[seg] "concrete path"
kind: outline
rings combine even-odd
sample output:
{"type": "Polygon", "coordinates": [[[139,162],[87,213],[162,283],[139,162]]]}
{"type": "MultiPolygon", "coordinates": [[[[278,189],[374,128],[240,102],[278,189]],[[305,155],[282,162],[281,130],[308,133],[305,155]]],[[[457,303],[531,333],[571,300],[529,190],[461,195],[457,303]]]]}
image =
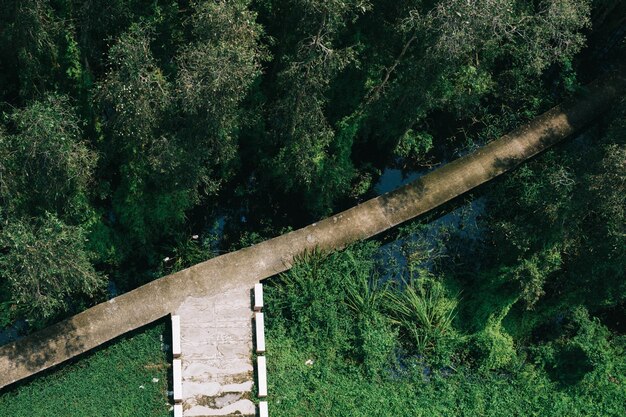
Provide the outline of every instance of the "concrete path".
{"type": "Polygon", "coordinates": [[[477,150],[425,175],[417,180],[394,191],[370,200],[316,223],[255,245],[222,255],[171,275],[161,278],[85,311],[24,338],[0,347],[0,389],[83,353],[130,331],[153,322],[175,311],[190,297],[209,297],[239,288],[252,288],[256,282],[289,269],[297,256],[313,249],[328,251],[340,249],[353,242],[371,237],[439,206],[504,173],[576,132],[607,111],[615,99],[621,98],[626,87],[626,71],[622,70],[585,87],[578,99],[552,109],[525,125],[477,150]]]}
{"type": "Polygon", "coordinates": [[[180,316],[181,330],[181,350],[183,389],[183,416],[228,416],[232,415],[255,416],[255,404],[250,400],[253,383],[252,346],[252,325],[253,313],[251,303],[251,288],[245,286],[217,295],[186,298],[175,313],[180,316]]]}

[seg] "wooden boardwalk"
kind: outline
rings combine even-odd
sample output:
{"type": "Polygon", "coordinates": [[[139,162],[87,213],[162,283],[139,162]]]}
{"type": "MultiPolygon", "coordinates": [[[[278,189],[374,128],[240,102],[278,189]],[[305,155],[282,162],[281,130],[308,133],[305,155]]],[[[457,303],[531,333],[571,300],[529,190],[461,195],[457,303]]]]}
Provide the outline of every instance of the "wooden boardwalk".
{"type": "Polygon", "coordinates": [[[177,310],[176,314],[180,316],[181,332],[181,350],[183,391],[183,416],[227,416],[232,415],[255,416],[255,406],[251,399],[253,382],[252,345],[252,324],[253,314],[251,302],[251,288],[242,287],[217,295],[198,297],[188,297],[177,310]]]}

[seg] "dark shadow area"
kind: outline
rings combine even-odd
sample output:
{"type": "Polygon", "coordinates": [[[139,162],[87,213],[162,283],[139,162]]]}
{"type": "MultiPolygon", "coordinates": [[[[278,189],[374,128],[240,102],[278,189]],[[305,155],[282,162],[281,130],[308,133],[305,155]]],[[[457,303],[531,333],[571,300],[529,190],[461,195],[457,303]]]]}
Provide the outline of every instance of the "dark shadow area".
{"type": "Polygon", "coordinates": [[[392,216],[402,208],[409,204],[413,204],[425,193],[427,182],[422,177],[412,182],[403,186],[389,193],[383,195],[379,197],[385,216],[392,216]]]}
{"type": "MultiPolygon", "coordinates": [[[[567,316],[567,313],[563,313],[546,320],[535,326],[531,333],[530,338],[534,344],[542,344],[556,341],[560,337],[561,337],[566,330],[565,328],[570,322],[567,316]]],[[[518,312],[524,308],[520,306],[516,306],[518,312]]]]}
{"type": "Polygon", "coordinates": [[[594,314],[601,322],[605,326],[611,331],[620,335],[626,335],[626,303],[622,301],[622,303],[612,307],[606,308],[599,310],[594,314]]]}
{"type": "Polygon", "coordinates": [[[15,364],[29,371],[36,371],[52,360],[57,356],[57,352],[51,349],[50,342],[56,341],[55,345],[60,345],[64,346],[64,356],[72,356],[83,350],[84,344],[75,334],[76,328],[74,324],[71,320],[66,320],[43,329],[32,334],[0,347],[0,357],[4,356],[9,359],[11,363],[15,364]]]}
{"type": "Polygon", "coordinates": [[[553,366],[546,367],[546,371],[551,379],[559,384],[563,388],[575,385],[582,380],[587,373],[593,371],[593,366],[587,354],[579,346],[567,346],[559,353],[553,366]]]}
{"type": "MultiPolygon", "coordinates": [[[[174,383],[173,382],[173,367],[172,367],[174,356],[173,358],[172,343],[172,327],[171,314],[169,314],[164,317],[151,324],[155,324],[159,322],[164,323],[163,340],[164,347],[166,354],[166,360],[169,365],[167,369],[167,399],[170,404],[175,404],[173,396],[174,383]]],[[[174,415],[173,409],[170,414],[174,415]]]]}
{"type": "Polygon", "coordinates": [[[249,302],[250,308],[253,312],[254,310],[255,303],[254,296],[254,288],[251,288],[249,292],[250,300],[249,302]]]}
{"type": "Polygon", "coordinates": [[[254,296],[254,287],[250,291],[250,307],[252,311],[252,316],[250,320],[251,329],[252,333],[252,354],[256,356],[257,348],[257,341],[256,324],[255,326],[256,320],[256,315],[257,311],[254,310],[255,303],[254,296]]]}

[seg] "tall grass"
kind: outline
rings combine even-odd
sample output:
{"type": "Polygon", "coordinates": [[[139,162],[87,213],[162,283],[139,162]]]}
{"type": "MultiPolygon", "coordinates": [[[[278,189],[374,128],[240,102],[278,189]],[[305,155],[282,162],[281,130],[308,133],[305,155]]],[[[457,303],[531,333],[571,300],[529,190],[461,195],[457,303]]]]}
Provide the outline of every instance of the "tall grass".
{"type": "Polygon", "coordinates": [[[414,344],[419,353],[425,353],[434,349],[438,341],[454,331],[452,325],[458,303],[456,297],[449,297],[444,286],[436,279],[427,274],[405,282],[394,290],[385,291],[385,307],[392,322],[400,327],[402,334],[414,344]]]}
{"type": "Polygon", "coordinates": [[[381,278],[370,270],[358,267],[358,261],[350,251],[345,255],[349,263],[353,264],[353,268],[346,277],[345,294],[345,302],[350,309],[358,316],[370,316],[376,312],[381,310],[388,293],[389,284],[382,282],[381,278]]]}
{"type": "Polygon", "coordinates": [[[556,338],[531,350],[537,365],[520,355],[513,368],[491,370],[488,366],[480,369],[480,356],[492,357],[504,346],[502,340],[466,328],[461,321],[454,319],[457,309],[457,298],[447,290],[449,282],[426,274],[416,275],[400,285],[382,285],[372,258],[376,245],[365,243],[325,257],[311,255],[266,287],[266,331],[270,397],[269,406],[274,417],[451,416],[470,417],[559,416],[623,417],[626,413],[626,369],[625,365],[626,337],[614,337],[597,322],[587,317],[575,317],[568,338],[556,338]],[[578,364],[570,360],[585,357],[587,367],[581,373],[578,364]],[[477,338],[483,340],[482,349],[472,348],[477,338]],[[575,367],[568,379],[561,376],[575,367]],[[449,364],[453,364],[455,372],[450,372],[449,364]],[[411,350],[409,355],[402,355],[405,350],[411,350]]]}

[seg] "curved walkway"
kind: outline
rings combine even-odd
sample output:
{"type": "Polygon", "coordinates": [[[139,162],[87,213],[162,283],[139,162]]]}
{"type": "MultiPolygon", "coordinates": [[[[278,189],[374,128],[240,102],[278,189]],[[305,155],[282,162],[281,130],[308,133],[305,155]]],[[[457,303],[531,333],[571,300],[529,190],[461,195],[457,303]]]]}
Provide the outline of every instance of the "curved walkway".
{"type": "Polygon", "coordinates": [[[177,273],[159,279],[87,310],[66,320],[0,348],[0,388],[30,376],[98,346],[127,332],[152,322],[176,310],[191,297],[217,296],[239,288],[250,288],[258,281],[289,269],[295,256],[312,249],[333,250],[342,248],[355,241],[368,238],[424,213],[502,174],[582,128],[604,112],[625,88],[626,76],[612,75],[589,85],[578,100],[554,108],[535,119],[527,125],[479,149],[475,152],[452,162],[399,189],[368,201],[317,223],[244,249],[214,258],[177,273]]]}

